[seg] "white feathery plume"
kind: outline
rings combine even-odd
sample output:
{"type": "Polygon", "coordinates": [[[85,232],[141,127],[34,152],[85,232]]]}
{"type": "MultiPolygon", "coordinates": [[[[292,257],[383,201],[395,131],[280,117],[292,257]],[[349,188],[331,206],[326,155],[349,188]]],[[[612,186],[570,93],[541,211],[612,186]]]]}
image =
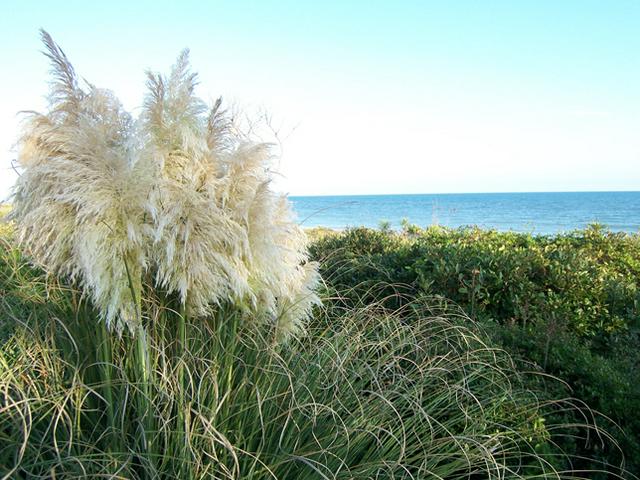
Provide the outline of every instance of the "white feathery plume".
{"type": "Polygon", "coordinates": [[[154,256],[157,268],[157,281],[162,287],[179,293],[190,314],[205,315],[211,306],[227,300],[238,302],[250,293],[247,281],[247,273],[243,258],[246,253],[246,232],[215,200],[220,172],[216,157],[211,150],[207,119],[202,115],[205,111],[204,103],[194,95],[196,76],[188,71],[188,51],[183,51],[169,78],[149,73],[149,92],[145,101],[142,127],[147,136],[146,148],[151,156],[156,159],[159,175],[153,197],[155,236],[154,256]]]}
{"type": "Polygon", "coordinates": [[[278,336],[283,339],[302,331],[304,321],[310,316],[313,305],[318,304],[320,300],[314,292],[319,280],[317,263],[307,263],[307,241],[306,236],[295,220],[289,201],[283,195],[277,195],[270,189],[269,152],[268,145],[262,144],[253,145],[244,142],[226,157],[226,174],[222,190],[222,203],[247,230],[250,254],[248,259],[250,274],[249,281],[259,310],[275,320],[278,336]]]}
{"type": "Polygon", "coordinates": [[[276,320],[276,337],[280,342],[285,341],[292,336],[300,335],[304,330],[304,322],[311,316],[313,305],[320,305],[321,301],[316,292],[318,286],[320,282],[320,276],[317,262],[308,262],[300,266],[296,266],[295,272],[291,272],[282,295],[279,299],[276,320]]]}
{"type": "Polygon", "coordinates": [[[196,75],[189,70],[188,52],[184,50],[168,77],[148,73],[147,92],[140,121],[134,122],[111,93],[88,84],[86,91],[80,88],[72,65],[46,32],[41,33],[54,71],[48,113],[32,115],[25,127],[19,159],[24,172],[16,186],[13,213],[20,241],[37,262],[53,273],[79,281],[96,304],[109,325],[117,330],[138,327],[143,273],[148,270],[160,288],[178,294],[189,315],[207,315],[214,306],[228,301],[252,313],[255,318],[268,318],[275,325],[278,339],[301,332],[314,304],[320,302],[315,292],[319,278],[317,264],[308,261],[304,231],[297,225],[287,198],[271,192],[270,145],[253,141],[250,136],[240,133],[217,100],[208,114],[204,102],[195,95],[196,75]]]}
{"type": "Polygon", "coordinates": [[[19,161],[24,170],[15,187],[14,209],[12,215],[16,222],[19,240],[37,262],[53,273],[65,275],[80,282],[99,308],[107,323],[119,331],[126,325],[132,327],[137,315],[129,277],[139,284],[142,270],[146,264],[144,248],[145,225],[142,219],[152,171],[136,161],[136,149],[133,143],[131,118],[109,92],[89,85],[86,92],[79,87],[72,67],[64,54],[45,31],[41,34],[53,65],[54,81],[51,88],[49,111],[44,114],[33,114],[27,124],[21,142],[19,161]]]}

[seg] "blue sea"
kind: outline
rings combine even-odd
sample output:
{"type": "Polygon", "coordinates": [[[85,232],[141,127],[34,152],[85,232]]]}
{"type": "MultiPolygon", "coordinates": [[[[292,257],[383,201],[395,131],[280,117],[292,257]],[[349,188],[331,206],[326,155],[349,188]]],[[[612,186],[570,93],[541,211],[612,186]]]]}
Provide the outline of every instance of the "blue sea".
{"type": "Polygon", "coordinates": [[[456,227],[473,225],[505,231],[527,232],[537,234],[551,234],[581,229],[594,222],[601,223],[613,231],[638,232],[640,228],[640,192],[551,192],[543,193],[429,194],[340,196],[290,196],[300,223],[305,227],[323,226],[338,229],[355,226],[379,227],[382,221],[389,222],[392,228],[399,229],[403,218],[421,227],[432,225],[456,227]]]}

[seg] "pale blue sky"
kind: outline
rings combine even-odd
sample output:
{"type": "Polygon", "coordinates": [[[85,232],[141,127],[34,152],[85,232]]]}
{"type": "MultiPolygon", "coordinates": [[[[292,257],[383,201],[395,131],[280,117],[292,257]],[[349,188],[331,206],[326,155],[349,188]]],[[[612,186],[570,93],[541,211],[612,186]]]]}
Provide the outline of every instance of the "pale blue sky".
{"type": "Polygon", "coordinates": [[[640,190],[640,0],[615,0],[350,2],[187,2],[45,2],[4,0],[0,6],[0,37],[4,66],[0,80],[0,198],[5,197],[13,180],[9,161],[16,156],[9,150],[18,133],[17,110],[42,108],[48,68],[39,43],[38,28],[44,27],[65,50],[79,74],[96,84],[114,90],[131,110],[142,102],[145,69],[166,70],[183,47],[191,48],[193,66],[200,74],[200,94],[207,99],[221,95],[251,112],[262,108],[270,113],[284,143],[277,187],[292,194],[329,194],[595,190],[640,190]]]}

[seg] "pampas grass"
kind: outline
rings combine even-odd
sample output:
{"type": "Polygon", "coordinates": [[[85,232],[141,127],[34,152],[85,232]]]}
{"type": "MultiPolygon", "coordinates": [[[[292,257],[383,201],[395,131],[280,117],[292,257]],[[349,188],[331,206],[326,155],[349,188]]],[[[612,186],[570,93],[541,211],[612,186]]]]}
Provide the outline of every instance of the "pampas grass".
{"type": "Polygon", "coordinates": [[[12,217],[16,225],[18,241],[40,267],[79,284],[95,303],[108,326],[117,332],[137,330],[141,321],[140,301],[144,288],[155,288],[179,296],[185,314],[199,317],[209,315],[221,304],[231,302],[256,319],[276,325],[281,339],[300,332],[318,298],[314,292],[319,279],[316,265],[307,261],[305,236],[295,221],[288,200],[270,189],[270,147],[241,133],[222,109],[219,100],[210,109],[194,94],[197,76],[190,71],[187,50],[182,53],[168,76],[148,72],[147,91],[140,118],[132,119],[111,92],[81,82],[64,53],[43,30],[42,38],[53,69],[48,112],[29,114],[20,142],[19,163],[23,171],[16,185],[12,217]]]}

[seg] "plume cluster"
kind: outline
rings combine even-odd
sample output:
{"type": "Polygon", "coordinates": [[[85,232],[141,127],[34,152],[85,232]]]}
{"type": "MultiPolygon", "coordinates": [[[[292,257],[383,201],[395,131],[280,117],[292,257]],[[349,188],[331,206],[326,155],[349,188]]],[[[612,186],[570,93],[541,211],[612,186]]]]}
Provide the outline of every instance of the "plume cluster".
{"type": "Polygon", "coordinates": [[[136,329],[141,320],[140,301],[147,284],[179,297],[188,315],[206,315],[223,302],[231,302],[262,321],[274,322],[280,339],[300,331],[318,298],[314,292],[319,279],[317,264],[308,261],[305,235],[296,222],[287,198],[271,191],[270,147],[241,132],[217,100],[211,109],[194,93],[198,77],[190,70],[187,51],[182,52],[168,77],[148,72],[147,91],[140,116],[134,120],[111,92],[80,81],[67,57],[44,30],[41,35],[53,70],[47,113],[29,113],[19,145],[19,162],[23,171],[15,187],[12,215],[20,242],[36,262],[51,272],[79,283],[96,304],[108,325],[115,330],[136,329]]]}

